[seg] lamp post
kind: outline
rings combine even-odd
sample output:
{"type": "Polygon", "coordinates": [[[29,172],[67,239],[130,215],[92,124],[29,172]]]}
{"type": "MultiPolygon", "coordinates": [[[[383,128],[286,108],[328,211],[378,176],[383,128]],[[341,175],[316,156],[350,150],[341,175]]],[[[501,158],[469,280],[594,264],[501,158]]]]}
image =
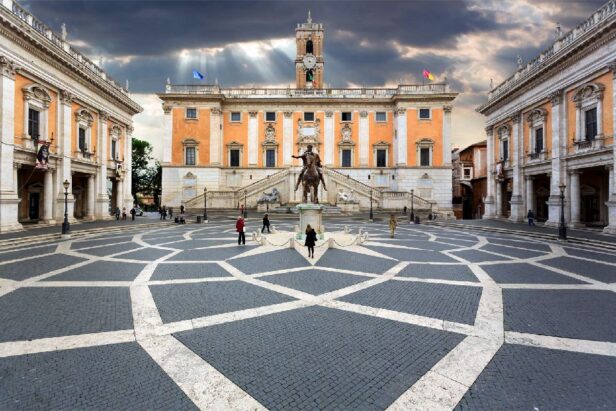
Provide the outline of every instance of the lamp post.
{"type": "Polygon", "coordinates": [[[247,205],[246,201],[247,197],[247,190],[245,190],[244,193],[244,213],[243,217],[246,218],[247,218],[247,205]]]}
{"type": "Polygon", "coordinates": [[[411,223],[414,222],[414,189],[412,189],[410,190],[411,194],[411,207],[410,218],[409,222],[411,223]]]}
{"type": "Polygon", "coordinates": [[[565,225],[564,212],[564,198],[565,198],[564,194],[566,186],[565,184],[560,184],[559,187],[560,191],[561,209],[560,214],[560,218],[558,234],[558,239],[561,241],[566,241],[567,239],[567,230],[565,225]]]}
{"type": "Polygon", "coordinates": [[[208,188],[204,187],[204,211],[203,218],[204,222],[206,222],[208,221],[207,212],[207,189],[208,188]]]}
{"type": "Polygon", "coordinates": [[[370,190],[370,207],[369,220],[372,221],[373,221],[373,215],[372,198],[372,190],[370,190]]]}
{"type": "Polygon", "coordinates": [[[63,183],[63,186],[65,190],[64,195],[64,206],[65,204],[64,220],[62,224],[62,236],[66,236],[70,235],[70,225],[68,219],[68,211],[67,207],[68,189],[70,185],[69,181],[66,179],[63,183]]]}

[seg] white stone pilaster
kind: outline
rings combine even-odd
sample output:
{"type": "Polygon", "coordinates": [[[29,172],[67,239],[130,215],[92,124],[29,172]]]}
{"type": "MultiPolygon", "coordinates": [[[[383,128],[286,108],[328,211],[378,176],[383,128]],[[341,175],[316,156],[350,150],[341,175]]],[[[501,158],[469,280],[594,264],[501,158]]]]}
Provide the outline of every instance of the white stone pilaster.
{"type": "Polygon", "coordinates": [[[14,160],[14,126],[15,86],[15,74],[17,67],[13,61],[4,56],[0,56],[0,232],[12,231],[22,229],[21,225],[18,221],[18,209],[20,200],[17,192],[18,188],[14,178],[13,164],[14,160]]]}
{"type": "Polygon", "coordinates": [[[580,181],[580,173],[577,171],[570,171],[570,185],[569,189],[570,199],[571,219],[570,224],[575,227],[580,225],[581,202],[580,181]]]}
{"type": "Polygon", "coordinates": [[[210,120],[210,165],[215,166],[222,166],[222,141],[221,118],[221,110],[217,108],[211,109],[210,120]]]}
{"type": "Polygon", "coordinates": [[[163,117],[163,144],[162,163],[171,163],[172,159],[172,107],[164,104],[163,107],[164,116],[163,117]]]}
{"type": "Polygon", "coordinates": [[[259,151],[258,146],[258,112],[254,111],[249,112],[248,129],[248,167],[256,167],[258,164],[258,155],[259,151]]]}
{"type": "Polygon", "coordinates": [[[53,187],[53,169],[49,169],[45,171],[44,176],[43,204],[43,211],[42,218],[43,222],[50,224],[55,224],[53,209],[54,200],[53,187]]]}
{"type": "Polygon", "coordinates": [[[59,105],[61,124],[59,128],[60,134],[58,137],[58,141],[61,146],[60,148],[61,160],[59,169],[56,177],[58,182],[57,187],[58,191],[56,199],[56,219],[62,219],[64,212],[64,193],[63,182],[68,181],[70,185],[68,191],[68,198],[67,202],[68,208],[68,215],[69,219],[74,219],[74,204],[75,200],[72,192],[73,186],[72,182],[71,159],[72,141],[71,137],[73,121],[71,104],[73,100],[72,94],[66,90],[62,90],[60,94],[60,103],[59,105]]]}
{"type": "Polygon", "coordinates": [[[502,184],[499,180],[496,184],[496,216],[500,218],[501,217],[503,216],[502,201],[502,184]]]}
{"type": "Polygon", "coordinates": [[[448,105],[443,107],[443,138],[443,162],[445,166],[450,165],[452,161],[451,158],[451,149],[452,115],[452,107],[448,105]]]}
{"type": "Polygon", "coordinates": [[[527,211],[531,209],[536,216],[535,204],[534,191],[533,183],[534,177],[532,176],[527,176],[526,179],[526,196],[525,200],[526,210],[527,211]]]}
{"type": "MultiPolygon", "coordinates": [[[[608,208],[608,224],[602,232],[610,234],[616,234],[616,178],[614,178],[614,169],[616,166],[616,142],[613,143],[612,156],[612,166],[610,170],[609,188],[608,186],[609,194],[609,200],[605,203],[608,208]]],[[[612,106],[613,129],[616,133],[616,108],[616,89],[616,62],[612,62],[609,66],[613,76],[612,83],[612,106]]]]}
{"type": "Polygon", "coordinates": [[[86,219],[91,220],[95,220],[95,210],[96,190],[95,177],[93,174],[89,174],[87,181],[87,192],[86,215],[86,219]]]}
{"type": "MultiPolygon", "coordinates": [[[[286,167],[292,165],[293,145],[293,112],[284,112],[283,115],[283,163],[286,167]]],[[[327,118],[326,123],[327,125],[327,118]]]]}
{"type": "Polygon", "coordinates": [[[484,203],[485,205],[485,212],[483,218],[495,218],[495,201],[496,191],[494,175],[495,166],[494,161],[494,142],[493,127],[486,127],[487,155],[487,195],[484,203]]]}
{"type": "Polygon", "coordinates": [[[395,120],[397,125],[396,129],[397,131],[397,138],[395,142],[397,148],[396,152],[395,165],[398,166],[407,166],[407,137],[406,108],[400,108],[396,110],[397,116],[395,120]]]}
{"type": "Polygon", "coordinates": [[[524,220],[526,214],[522,194],[522,146],[523,134],[521,124],[521,117],[520,113],[516,113],[512,118],[513,124],[512,131],[513,147],[513,151],[512,155],[513,159],[513,167],[512,171],[513,175],[511,205],[511,214],[509,218],[511,221],[520,222],[524,220]]]}
{"type": "Polygon", "coordinates": [[[334,132],[333,111],[326,111],[325,114],[324,149],[324,165],[329,166],[333,166],[334,162],[335,145],[334,132]]]}
{"type": "Polygon", "coordinates": [[[368,111],[360,111],[359,128],[359,167],[367,167],[369,163],[369,132],[368,111]]]}
{"type": "Polygon", "coordinates": [[[550,189],[550,196],[548,202],[548,220],[545,225],[552,226],[558,226],[560,218],[560,190],[559,186],[563,183],[562,168],[561,158],[564,150],[563,143],[566,138],[561,127],[561,114],[563,95],[563,91],[558,91],[550,95],[552,107],[551,113],[552,143],[551,168],[550,189]]]}
{"type": "Polygon", "coordinates": [[[120,178],[118,178],[116,182],[116,204],[115,206],[120,209],[121,212],[123,207],[124,207],[123,203],[124,189],[124,181],[120,178]]]}
{"type": "Polygon", "coordinates": [[[108,179],[107,176],[107,166],[110,157],[107,152],[109,135],[108,130],[108,113],[100,110],[98,118],[98,131],[97,129],[98,142],[97,146],[99,166],[97,172],[95,193],[96,191],[96,202],[94,211],[96,218],[100,219],[109,218],[109,196],[107,186],[108,179]]]}
{"type": "Polygon", "coordinates": [[[129,210],[132,208],[134,201],[132,194],[132,137],[133,127],[128,125],[125,132],[125,144],[124,151],[125,149],[124,162],[124,206],[129,210]]]}

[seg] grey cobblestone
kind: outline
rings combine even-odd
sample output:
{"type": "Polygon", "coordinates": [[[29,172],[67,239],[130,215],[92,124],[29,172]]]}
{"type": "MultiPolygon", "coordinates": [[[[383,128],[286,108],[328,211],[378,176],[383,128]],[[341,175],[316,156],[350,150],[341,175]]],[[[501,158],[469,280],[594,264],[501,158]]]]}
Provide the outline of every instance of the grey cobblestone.
{"type": "Polygon", "coordinates": [[[0,323],[3,327],[0,331],[0,342],[32,339],[129,329],[133,328],[131,305],[128,287],[73,287],[53,288],[21,288],[0,298],[0,323]]]}
{"type": "Polygon", "coordinates": [[[584,284],[585,282],[563,275],[554,272],[547,269],[526,263],[518,263],[514,264],[501,264],[487,265],[482,268],[498,283],[516,283],[539,284],[584,284]]]}
{"type": "Polygon", "coordinates": [[[0,358],[0,410],[13,410],[87,409],[95,410],[130,409],[192,410],[196,408],[187,396],[140,347],[137,343],[127,343],[36,354],[5,358],[0,358]]]}
{"type": "Polygon", "coordinates": [[[616,358],[603,356],[515,345],[504,345],[498,352],[458,404],[455,410],[613,410],[616,403],[616,391],[613,386],[616,379],[616,358]]]}
{"type": "Polygon", "coordinates": [[[90,264],[70,270],[48,278],[47,281],[133,281],[147,264],[104,261],[95,261],[90,264]]]}
{"type": "MultiPolygon", "coordinates": [[[[482,247],[481,246],[481,250],[489,251],[505,255],[516,258],[520,258],[524,259],[536,257],[547,254],[539,251],[531,251],[520,249],[502,246],[498,245],[489,244],[482,247]]],[[[525,248],[532,248],[532,245],[524,245],[525,248]]]]}
{"type": "Polygon", "coordinates": [[[278,270],[288,268],[295,268],[309,266],[309,262],[294,249],[284,249],[263,254],[230,260],[228,262],[241,271],[247,274],[252,274],[262,272],[278,270]]]}
{"type": "Polygon", "coordinates": [[[616,253],[599,253],[577,248],[570,247],[566,247],[565,250],[569,255],[587,258],[599,261],[603,261],[611,263],[616,263],[616,253]]]}
{"type": "Polygon", "coordinates": [[[0,265],[0,278],[4,278],[13,280],[20,281],[33,277],[80,262],[85,261],[85,259],[61,254],[55,254],[49,256],[30,259],[23,261],[19,261],[3,265],[0,265]]]}
{"type": "Polygon", "coordinates": [[[545,260],[540,263],[558,268],[590,278],[607,283],[612,283],[616,282],[616,267],[589,261],[581,260],[569,257],[559,257],[551,259],[545,260]]]}
{"type": "Polygon", "coordinates": [[[177,338],[269,409],[275,410],[298,409],[315,409],[372,410],[385,409],[462,339],[460,335],[319,307],[313,307],[180,333],[177,338]]]}
{"type": "MultiPolygon", "coordinates": [[[[0,262],[9,261],[22,258],[30,257],[34,255],[39,255],[54,252],[57,246],[55,245],[46,246],[34,248],[29,247],[12,251],[0,253],[0,262]]],[[[2,266],[0,266],[0,272],[2,272],[2,266]]]]}
{"type": "Polygon", "coordinates": [[[458,261],[444,254],[435,251],[425,250],[412,250],[396,248],[370,246],[365,247],[401,261],[430,262],[456,262],[458,261]]]}
{"type": "Polygon", "coordinates": [[[370,273],[383,273],[398,263],[397,261],[376,257],[361,255],[338,249],[328,249],[325,253],[319,260],[316,265],[317,266],[328,267],[370,273]]]}
{"type": "Polygon", "coordinates": [[[112,245],[122,242],[131,241],[133,235],[128,236],[108,236],[100,238],[93,239],[87,240],[80,240],[76,241],[71,244],[71,249],[75,250],[79,250],[85,248],[97,246],[108,245],[112,245]]]}
{"type": "Polygon", "coordinates": [[[216,263],[206,263],[166,264],[158,264],[150,280],[163,280],[186,279],[213,277],[229,277],[232,275],[229,273],[216,263]]]}
{"type": "Polygon", "coordinates": [[[224,248],[219,248],[200,250],[189,250],[183,251],[167,260],[170,261],[221,261],[245,252],[257,246],[255,245],[245,245],[241,246],[224,248]]]}
{"type": "Polygon", "coordinates": [[[451,253],[468,261],[475,263],[491,261],[502,261],[511,260],[511,258],[502,256],[498,256],[496,255],[475,250],[465,250],[461,251],[456,251],[451,253]]]}
{"type": "Polygon", "coordinates": [[[397,274],[398,277],[413,277],[431,279],[438,279],[460,281],[465,281],[478,282],[478,280],[467,266],[462,264],[456,265],[430,264],[415,264],[411,263],[397,274]]]}
{"type": "Polygon", "coordinates": [[[127,251],[133,250],[140,247],[138,244],[130,242],[132,243],[110,245],[92,249],[80,250],[80,252],[86,254],[96,256],[106,256],[127,251]]]}
{"type": "Polygon", "coordinates": [[[279,274],[261,277],[262,280],[298,290],[314,295],[318,295],[350,286],[370,279],[371,278],[353,275],[315,269],[311,269],[303,271],[292,272],[285,274],[279,274]]]}

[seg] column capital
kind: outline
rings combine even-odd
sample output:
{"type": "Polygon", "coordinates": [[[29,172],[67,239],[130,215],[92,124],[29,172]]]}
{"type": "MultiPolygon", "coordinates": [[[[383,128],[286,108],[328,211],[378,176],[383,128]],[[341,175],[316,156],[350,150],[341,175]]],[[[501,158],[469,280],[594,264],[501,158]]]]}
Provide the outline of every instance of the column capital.
{"type": "Polygon", "coordinates": [[[368,116],[368,112],[366,111],[361,111],[360,113],[360,117],[364,118],[368,116]]]}
{"type": "Polygon", "coordinates": [[[485,129],[487,135],[490,136],[493,134],[494,127],[492,126],[487,126],[485,129]]]}
{"type": "Polygon", "coordinates": [[[535,176],[533,175],[526,175],[525,178],[525,180],[530,181],[534,180],[535,178],[535,176]]]}
{"type": "Polygon", "coordinates": [[[4,76],[8,77],[14,80],[16,72],[19,68],[15,62],[15,61],[5,56],[0,56],[0,73],[4,76]]]}
{"type": "Polygon", "coordinates": [[[101,110],[100,110],[98,114],[101,121],[107,121],[109,119],[110,115],[107,111],[101,110]]]}
{"type": "Polygon", "coordinates": [[[249,115],[251,118],[255,118],[257,116],[258,112],[256,111],[249,111],[249,115]]]}
{"type": "Polygon", "coordinates": [[[167,115],[171,113],[172,107],[170,104],[164,103],[162,105],[163,112],[167,115]]]}
{"type": "Polygon", "coordinates": [[[73,102],[74,98],[74,94],[67,90],[61,90],[60,93],[61,102],[65,104],[65,105],[69,105],[73,102]]]}
{"type": "Polygon", "coordinates": [[[451,113],[453,107],[451,106],[453,105],[444,105],[443,107],[443,111],[446,113],[451,113]]]}
{"type": "Polygon", "coordinates": [[[397,108],[395,112],[396,112],[397,115],[405,115],[406,113],[406,108],[397,108]]]}
{"type": "Polygon", "coordinates": [[[328,119],[329,118],[333,117],[333,111],[329,110],[327,111],[325,111],[325,115],[328,119]]]}
{"type": "Polygon", "coordinates": [[[567,172],[570,176],[573,175],[581,175],[583,172],[579,170],[575,169],[571,170],[568,170],[567,172]]]}
{"type": "Polygon", "coordinates": [[[513,113],[511,117],[511,118],[514,123],[518,123],[520,120],[522,116],[520,111],[516,111],[518,112],[513,113]]]}
{"type": "Polygon", "coordinates": [[[616,79],[616,60],[607,64],[607,68],[612,72],[613,79],[616,79]]]}
{"type": "Polygon", "coordinates": [[[293,114],[294,113],[290,111],[286,111],[283,113],[285,118],[291,118],[293,114]]]}
{"type": "Polygon", "coordinates": [[[558,90],[552,93],[547,97],[550,99],[552,106],[556,106],[561,104],[563,100],[563,92],[562,90],[558,90]]]}
{"type": "Polygon", "coordinates": [[[211,110],[211,114],[214,115],[221,115],[222,111],[218,108],[212,108],[211,110]]]}

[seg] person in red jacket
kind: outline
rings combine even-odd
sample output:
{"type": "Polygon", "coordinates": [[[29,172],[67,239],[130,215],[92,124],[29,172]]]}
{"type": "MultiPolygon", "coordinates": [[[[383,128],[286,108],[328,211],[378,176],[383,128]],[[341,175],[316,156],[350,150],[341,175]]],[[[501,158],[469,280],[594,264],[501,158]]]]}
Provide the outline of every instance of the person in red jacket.
{"type": "Polygon", "coordinates": [[[239,216],[237,220],[236,225],[236,230],[238,233],[238,245],[243,244],[245,245],[245,223],[243,217],[239,216]]]}

